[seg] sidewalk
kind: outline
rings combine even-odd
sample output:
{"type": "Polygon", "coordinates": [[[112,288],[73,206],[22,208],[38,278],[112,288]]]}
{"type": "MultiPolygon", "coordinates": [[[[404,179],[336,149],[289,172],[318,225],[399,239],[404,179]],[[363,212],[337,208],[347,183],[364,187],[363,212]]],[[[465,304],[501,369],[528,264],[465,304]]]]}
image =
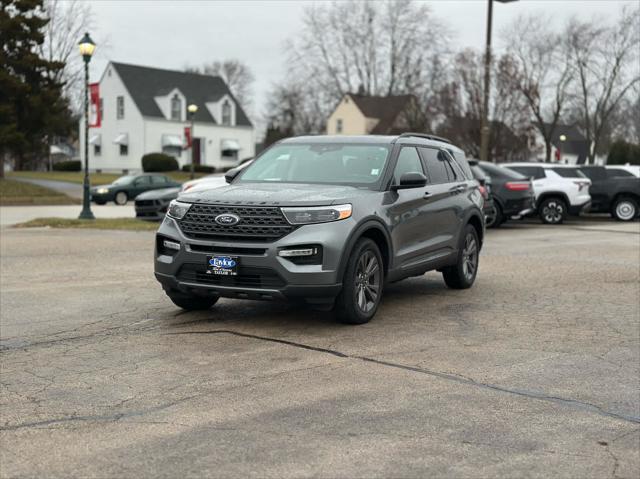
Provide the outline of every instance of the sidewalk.
{"type": "Polygon", "coordinates": [[[83,189],[81,184],[62,181],[38,179],[26,178],[14,176],[10,178],[12,180],[34,184],[40,186],[45,187],[64,194],[72,198],[82,199],[83,195],[83,189]]]}

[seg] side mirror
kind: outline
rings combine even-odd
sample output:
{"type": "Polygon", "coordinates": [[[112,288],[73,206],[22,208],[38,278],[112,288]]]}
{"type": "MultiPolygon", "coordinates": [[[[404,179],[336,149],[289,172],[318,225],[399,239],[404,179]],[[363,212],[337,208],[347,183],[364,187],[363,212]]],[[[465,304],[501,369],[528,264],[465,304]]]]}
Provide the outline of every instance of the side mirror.
{"type": "Polygon", "coordinates": [[[226,182],[230,184],[234,179],[240,172],[242,169],[237,167],[229,170],[225,173],[225,178],[226,182]]]}
{"type": "Polygon", "coordinates": [[[391,190],[395,190],[415,188],[424,187],[427,183],[427,179],[424,174],[417,172],[407,172],[402,175],[398,184],[391,186],[391,190]]]}

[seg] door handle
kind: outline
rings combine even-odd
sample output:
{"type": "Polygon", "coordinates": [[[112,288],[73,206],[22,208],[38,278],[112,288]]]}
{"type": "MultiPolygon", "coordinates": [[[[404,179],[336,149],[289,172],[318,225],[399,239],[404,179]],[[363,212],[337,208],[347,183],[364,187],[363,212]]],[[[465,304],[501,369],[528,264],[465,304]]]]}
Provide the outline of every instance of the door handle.
{"type": "Polygon", "coordinates": [[[432,193],[428,192],[424,192],[423,199],[429,199],[433,196],[432,193]]]}

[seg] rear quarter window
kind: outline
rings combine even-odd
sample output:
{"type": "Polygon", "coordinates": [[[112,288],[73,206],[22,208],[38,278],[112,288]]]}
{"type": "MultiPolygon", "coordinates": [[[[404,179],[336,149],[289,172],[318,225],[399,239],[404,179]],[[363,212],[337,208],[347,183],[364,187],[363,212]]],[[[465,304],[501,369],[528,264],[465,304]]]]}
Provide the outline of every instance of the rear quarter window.
{"type": "Polygon", "coordinates": [[[563,178],[586,178],[586,175],[578,168],[552,168],[550,169],[563,178]]]}

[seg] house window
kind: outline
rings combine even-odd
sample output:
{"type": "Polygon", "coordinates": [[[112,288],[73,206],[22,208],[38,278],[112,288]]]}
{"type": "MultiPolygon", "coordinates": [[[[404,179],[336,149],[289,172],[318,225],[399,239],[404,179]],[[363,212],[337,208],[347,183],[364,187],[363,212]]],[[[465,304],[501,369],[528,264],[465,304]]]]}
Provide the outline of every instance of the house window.
{"type": "Polygon", "coordinates": [[[181,121],[182,113],[182,103],[180,97],[176,93],[173,98],[171,100],[171,120],[174,120],[181,121]]]}
{"type": "Polygon", "coordinates": [[[94,151],[94,156],[100,156],[101,154],[101,145],[95,144],[93,145],[94,151]]]}
{"type": "Polygon", "coordinates": [[[124,97],[122,96],[118,96],[117,99],[117,119],[123,119],[124,117],[124,97]]]}
{"type": "Polygon", "coordinates": [[[336,124],[336,133],[340,134],[341,133],[343,132],[343,120],[341,119],[337,119],[336,124]]]}
{"type": "Polygon", "coordinates": [[[127,156],[128,154],[128,145],[124,144],[120,144],[119,146],[119,150],[120,156],[127,156]]]}
{"type": "Polygon", "coordinates": [[[226,99],[222,106],[222,124],[225,125],[231,125],[231,106],[229,101],[227,100],[226,99]]]}

